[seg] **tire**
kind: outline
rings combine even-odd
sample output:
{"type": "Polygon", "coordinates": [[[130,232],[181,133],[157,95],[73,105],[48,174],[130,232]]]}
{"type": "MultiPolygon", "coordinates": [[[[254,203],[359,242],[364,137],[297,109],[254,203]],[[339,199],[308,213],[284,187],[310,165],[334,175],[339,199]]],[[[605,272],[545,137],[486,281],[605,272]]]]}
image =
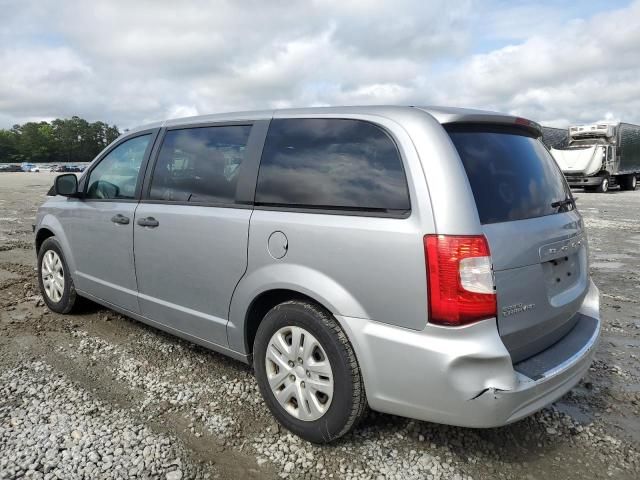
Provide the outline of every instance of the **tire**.
{"type": "Polygon", "coordinates": [[[49,237],[42,244],[38,253],[37,265],[38,271],[38,280],[41,293],[44,300],[49,309],[55,312],[63,314],[69,313],[77,306],[79,298],[77,295],[69,270],[60,245],[55,237],[49,237]]]}
{"type": "Polygon", "coordinates": [[[266,404],[278,422],[291,432],[308,441],[319,444],[330,442],[346,434],[355,426],[365,413],[367,404],[363,381],[354,351],[344,332],[332,315],[314,304],[302,301],[288,301],[275,306],[265,316],[259,326],[254,343],[254,366],[259,387],[266,404]],[[328,385],[327,377],[333,381],[332,388],[321,386],[322,391],[314,389],[313,385],[328,385]],[[310,357],[305,353],[304,344],[312,346],[310,357]],[[276,398],[276,391],[281,391],[281,401],[276,398]],[[322,365],[322,375],[316,374],[322,365]],[[304,345],[294,350],[293,345],[304,345]],[[291,344],[286,344],[287,338],[291,338],[291,344]],[[304,337],[305,341],[293,342],[304,337]]]}
{"type": "Polygon", "coordinates": [[[606,177],[603,177],[602,182],[596,187],[596,191],[599,193],[606,193],[609,191],[610,181],[608,176],[604,176],[606,177]]]}
{"type": "Polygon", "coordinates": [[[636,190],[637,186],[637,178],[635,174],[630,174],[632,175],[627,175],[623,176],[620,180],[620,185],[622,190],[627,190],[631,191],[636,190]]]}

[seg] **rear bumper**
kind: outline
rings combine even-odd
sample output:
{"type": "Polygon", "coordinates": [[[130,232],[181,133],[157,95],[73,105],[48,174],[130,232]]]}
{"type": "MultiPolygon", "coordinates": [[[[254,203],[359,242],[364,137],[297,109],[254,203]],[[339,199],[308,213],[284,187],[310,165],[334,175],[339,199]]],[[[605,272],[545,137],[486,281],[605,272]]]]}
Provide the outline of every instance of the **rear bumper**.
{"type": "Polygon", "coordinates": [[[578,383],[591,364],[600,333],[599,294],[597,287],[590,280],[590,288],[579,312],[592,324],[590,333],[572,354],[555,364],[537,362],[545,368],[534,375],[535,379],[517,371],[498,334],[495,320],[488,320],[464,327],[447,328],[430,325],[420,332],[400,328],[367,320],[347,317],[338,318],[354,346],[361,370],[370,407],[378,411],[432,422],[471,427],[493,427],[508,424],[531,414],[556,400],[578,383]]]}

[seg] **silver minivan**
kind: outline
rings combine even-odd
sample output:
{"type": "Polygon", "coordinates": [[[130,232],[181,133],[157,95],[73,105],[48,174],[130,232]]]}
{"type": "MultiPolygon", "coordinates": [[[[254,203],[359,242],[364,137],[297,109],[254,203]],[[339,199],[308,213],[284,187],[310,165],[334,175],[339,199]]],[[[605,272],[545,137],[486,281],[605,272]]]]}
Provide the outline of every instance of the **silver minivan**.
{"type": "Polygon", "coordinates": [[[38,211],[35,229],[40,288],[50,310],[68,314],[82,297],[252,365],[266,404],[281,425],[311,442],[330,442],[355,426],[367,408],[427,421],[472,427],[494,427],[514,422],[548,405],[573,387],[588,370],[600,333],[599,292],[589,277],[587,240],[583,222],[560,170],[540,140],[541,126],[528,120],[491,112],[449,108],[393,107],[334,107],[234,113],[165,121],[127,132],[101,153],[79,179],[73,174],[58,176],[49,198],[38,211]]]}

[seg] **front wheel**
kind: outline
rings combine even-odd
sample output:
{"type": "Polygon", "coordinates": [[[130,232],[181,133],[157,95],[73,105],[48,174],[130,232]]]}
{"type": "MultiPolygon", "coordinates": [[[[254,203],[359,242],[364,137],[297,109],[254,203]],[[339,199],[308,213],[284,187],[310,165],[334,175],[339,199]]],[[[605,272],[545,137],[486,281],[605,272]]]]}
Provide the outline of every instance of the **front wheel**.
{"type": "Polygon", "coordinates": [[[78,300],[73,282],[61,248],[55,237],[50,237],[43,242],[38,253],[38,278],[40,290],[43,298],[49,309],[55,312],[65,314],[71,312],[76,305],[78,300]]]}
{"type": "Polygon", "coordinates": [[[610,182],[608,177],[604,177],[601,182],[595,190],[599,193],[607,193],[609,190],[610,182]]]}
{"type": "Polygon", "coordinates": [[[267,313],[259,326],[254,343],[254,358],[255,372],[260,390],[270,411],[283,426],[303,439],[316,443],[327,443],[349,432],[363,415],[366,405],[366,397],[358,363],[352,347],[344,332],[331,314],[311,303],[300,301],[288,301],[276,306],[267,313]]]}

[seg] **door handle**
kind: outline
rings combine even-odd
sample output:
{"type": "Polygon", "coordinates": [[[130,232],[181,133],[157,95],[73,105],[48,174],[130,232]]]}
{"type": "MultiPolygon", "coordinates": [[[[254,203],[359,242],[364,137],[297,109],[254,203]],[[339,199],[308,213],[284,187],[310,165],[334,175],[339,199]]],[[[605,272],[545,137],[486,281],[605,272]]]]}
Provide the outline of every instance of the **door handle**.
{"type": "Polygon", "coordinates": [[[145,227],[155,228],[155,227],[159,226],[159,223],[155,218],[151,217],[147,217],[145,218],[141,218],[137,220],[138,225],[145,227]]]}
{"type": "Polygon", "coordinates": [[[129,218],[123,215],[119,214],[117,214],[111,218],[111,222],[124,225],[129,224],[130,220],[129,218]]]}

